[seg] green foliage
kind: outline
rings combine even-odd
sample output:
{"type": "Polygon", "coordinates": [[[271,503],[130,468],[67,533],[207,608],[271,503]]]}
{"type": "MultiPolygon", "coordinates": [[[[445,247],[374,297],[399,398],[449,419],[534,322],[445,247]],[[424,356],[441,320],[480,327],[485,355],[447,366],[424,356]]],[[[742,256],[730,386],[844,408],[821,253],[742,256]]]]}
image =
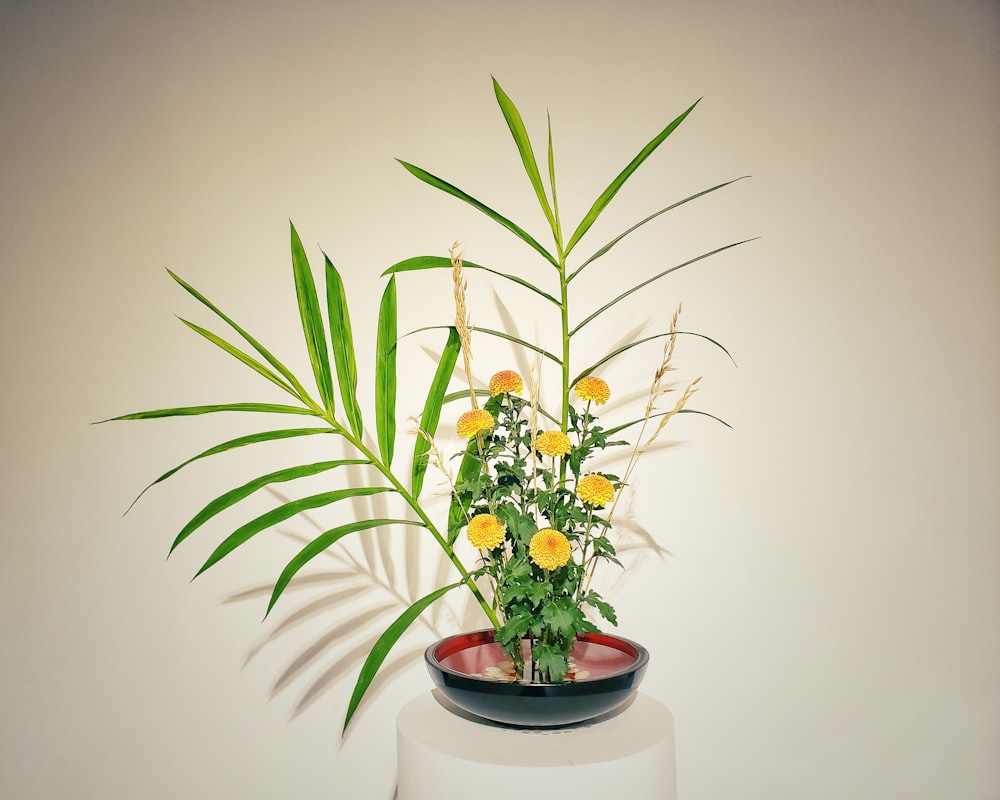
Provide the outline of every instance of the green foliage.
{"type": "Polygon", "coordinates": [[[496,639],[528,677],[521,653],[529,652],[531,679],[556,682],[571,677],[569,656],[576,638],[597,628],[584,613],[585,608],[611,625],[619,623],[614,608],[589,586],[596,567],[618,562],[611,507],[589,505],[577,493],[593,459],[628,442],[613,438],[624,430],[636,431],[636,448],[621,476],[602,472],[617,494],[626,485],[648,423],[678,413],[712,414],[688,408],[652,412],[622,425],[603,427],[590,402],[571,403],[573,385],[653,339],[698,336],[730,354],[710,337],[674,329],[619,346],[583,368],[572,359],[572,338],[586,325],[671,273],[739,246],[743,241],[718,247],[663,270],[618,295],[570,327],[570,282],[585,268],[605,257],[624,238],[670,211],[740,180],[726,181],[672,203],[624,230],[570,271],[567,258],[630,178],[694,110],[694,103],[654,136],[602,191],[564,244],[557,194],[552,122],[547,118],[546,175],[541,172],[523,117],[511,98],[494,79],[495,96],[553,241],[544,246],[523,227],[453,184],[412,163],[398,162],[412,175],[433,188],[466,203],[513,234],[555,271],[544,270],[547,290],[532,278],[467,262],[464,266],[535,294],[558,310],[562,342],[544,347],[507,332],[477,327],[474,333],[504,340],[540,357],[544,366],[559,373],[559,408],[531,407],[524,398],[504,391],[491,398],[483,389],[449,390],[462,344],[457,329],[447,325],[428,326],[447,329],[448,335],[429,386],[419,423],[427,437],[434,437],[446,405],[470,398],[488,397],[484,405],[497,422],[493,430],[472,437],[462,452],[444,525],[430,518],[420,498],[432,448],[427,438],[417,436],[407,473],[394,470],[398,392],[396,367],[401,339],[397,331],[397,278],[425,270],[453,268],[451,258],[424,255],[402,260],[383,272],[389,276],[379,307],[374,365],[374,439],[357,400],[358,370],[348,299],[340,273],[325,253],[322,277],[327,320],[322,315],[315,277],[297,230],[290,225],[291,264],[303,340],[318,398],[263,344],[192,286],[170,271],[170,277],[243,341],[232,341],[188,319],[182,324],[293,399],[291,403],[245,402],[181,406],[121,415],[115,420],[141,420],[232,412],[310,416],[315,427],[270,430],[237,437],[205,450],[168,471],[148,485],[139,496],[195,461],[248,446],[320,433],[337,435],[354,458],[314,462],[268,472],[211,500],[179,531],[170,551],[227,509],[235,508],[264,487],[323,475],[335,479],[342,464],[366,465],[375,485],[332,489],[285,502],[239,526],[218,545],[198,573],[204,572],[257,534],[300,513],[323,508],[344,499],[387,493],[406,510],[403,517],[354,520],[328,529],[308,542],[278,575],[267,609],[269,614],[295,575],[318,555],[348,536],[391,524],[407,525],[432,538],[460,578],[412,602],[375,642],[361,670],[347,709],[346,727],[393,646],[424,610],[454,587],[467,587],[496,631],[496,639]],[[470,570],[458,555],[458,538],[472,517],[491,513],[506,527],[502,543],[480,552],[478,564],[470,570]],[[568,455],[555,458],[533,451],[543,427],[567,435],[572,446],[568,455]],[[532,542],[547,538],[550,556],[533,554],[532,542]],[[489,597],[477,585],[480,579],[489,584],[489,597]],[[335,402],[334,380],[342,402],[335,402]],[[549,542],[547,527],[558,533],[549,542]]]}

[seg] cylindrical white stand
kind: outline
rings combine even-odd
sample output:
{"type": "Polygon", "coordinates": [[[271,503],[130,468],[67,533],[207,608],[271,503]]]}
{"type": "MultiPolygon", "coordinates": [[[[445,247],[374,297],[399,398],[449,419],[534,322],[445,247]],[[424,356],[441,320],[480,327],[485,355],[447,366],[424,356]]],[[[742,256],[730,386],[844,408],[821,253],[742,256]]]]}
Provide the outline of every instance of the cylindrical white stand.
{"type": "Polygon", "coordinates": [[[616,797],[632,800],[676,800],[676,786],[673,719],[668,709],[656,700],[640,694],[625,711],[599,722],[558,729],[517,729],[481,722],[443,707],[436,690],[417,697],[401,709],[397,721],[398,800],[508,800],[528,793],[539,797],[554,796],[583,800],[616,797]]]}

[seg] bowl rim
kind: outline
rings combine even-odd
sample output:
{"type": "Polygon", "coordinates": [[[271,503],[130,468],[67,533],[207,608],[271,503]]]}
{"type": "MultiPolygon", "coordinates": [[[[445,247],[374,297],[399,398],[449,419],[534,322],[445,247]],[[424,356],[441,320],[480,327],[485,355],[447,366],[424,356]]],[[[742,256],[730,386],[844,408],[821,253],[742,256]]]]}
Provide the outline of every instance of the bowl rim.
{"type": "Polygon", "coordinates": [[[558,683],[517,681],[505,682],[459,671],[445,665],[440,660],[471,647],[495,643],[495,629],[488,628],[454,634],[437,641],[425,649],[424,656],[428,666],[444,674],[470,681],[477,681],[487,685],[521,687],[536,686],[540,687],[593,686],[638,672],[648,664],[649,654],[647,649],[633,640],[614,634],[599,632],[587,632],[578,637],[578,641],[602,646],[617,650],[633,657],[632,663],[620,669],[602,676],[577,683],[573,681],[563,681],[558,683]]]}

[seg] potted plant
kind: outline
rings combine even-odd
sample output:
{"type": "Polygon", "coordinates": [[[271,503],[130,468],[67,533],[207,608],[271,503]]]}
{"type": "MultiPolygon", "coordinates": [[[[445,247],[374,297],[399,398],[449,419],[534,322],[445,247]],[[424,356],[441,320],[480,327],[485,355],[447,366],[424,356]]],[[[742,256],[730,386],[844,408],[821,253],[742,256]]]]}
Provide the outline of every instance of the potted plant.
{"type": "MultiPolygon", "coordinates": [[[[574,705],[590,716],[608,709],[579,699],[610,692],[614,707],[633,692],[649,657],[639,644],[600,633],[594,619],[616,626],[615,609],[591,585],[595,570],[609,563],[617,565],[613,511],[641,456],[675,414],[703,412],[687,407],[699,381],[691,381],[663,408],[677,338],[683,334],[675,312],[667,331],[619,346],[584,365],[574,357],[573,338],[627,298],[673,272],[744,243],[727,244],[675,264],[626,289],[576,323],[571,315],[572,282],[632,233],[668,211],[733,183],[728,180],[666,206],[636,223],[579,261],[570,256],[625,182],[694,110],[696,102],[653,137],[611,182],[573,229],[563,228],[557,198],[551,124],[548,128],[545,180],[518,109],[494,79],[496,97],[551,233],[552,244],[545,247],[522,227],[450,183],[410,163],[399,161],[417,179],[472,206],[525,242],[549,268],[542,281],[464,261],[456,246],[446,256],[417,256],[390,266],[378,316],[374,410],[363,413],[357,399],[358,368],[349,310],[340,273],[324,253],[322,294],[297,231],[291,226],[291,259],[300,319],[316,390],[311,389],[248,331],[173,271],[171,277],[239,336],[230,340],[184,319],[184,324],[288,394],[293,403],[233,403],[161,409],[121,415],[116,420],[150,419],[222,412],[262,412],[280,420],[308,416],[309,427],[278,427],[223,442],[157,478],[152,487],[192,461],[255,443],[326,433],[338,435],[353,452],[353,457],[300,465],[270,473],[221,495],[198,512],[174,539],[171,551],[209,520],[264,487],[362,464],[377,478],[370,485],[336,488],[284,503],[237,528],[216,547],[197,574],[201,574],[258,533],[297,514],[348,499],[383,493],[395,495],[406,513],[394,518],[358,519],[323,532],[306,545],[279,573],[266,610],[269,614],[293,578],[311,560],[346,537],[394,523],[414,527],[413,535],[430,536],[454,568],[454,579],[414,602],[378,637],[361,670],[346,712],[345,729],[392,646],[425,609],[455,588],[470,592],[490,627],[459,643],[453,637],[428,647],[427,660],[435,680],[461,704],[467,693],[480,691],[508,706],[514,696],[574,705]],[[400,466],[397,458],[397,276],[437,268],[451,271],[456,310],[417,424],[411,459],[400,466]],[[467,274],[486,274],[543,299],[557,316],[562,337],[556,345],[530,343],[509,333],[471,326],[465,298],[467,274]],[[598,374],[612,360],[653,339],[664,344],[642,412],[624,424],[605,427],[597,414],[613,390],[598,374]],[[487,387],[475,387],[471,368],[473,334],[505,338],[537,357],[527,377],[508,369],[497,369],[487,387]],[[452,496],[446,520],[433,519],[421,497],[429,468],[446,477],[452,496]],[[435,439],[446,412],[466,443],[456,474],[435,439]],[[609,448],[623,448],[621,473],[593,469],[593,458],[609,448]],[[538,390],[542,372],[558,375],[558,403],[545,406],[538,390]],[[462,533],[479,553],[474,565],[460,555],[462,533]],[[466,389],[448,391],[461,358],[466,389]],[[462,660],[493,659],[477,670],[462,660]]],[[[560,710],[540,724],[560,724],[569,718],[560,710]]],[[[490,715],[490,702],[482,709],[473,700],[474,712],[490,715]]],[[[526,721],[539,720],[530,709],[526,721]]]]}

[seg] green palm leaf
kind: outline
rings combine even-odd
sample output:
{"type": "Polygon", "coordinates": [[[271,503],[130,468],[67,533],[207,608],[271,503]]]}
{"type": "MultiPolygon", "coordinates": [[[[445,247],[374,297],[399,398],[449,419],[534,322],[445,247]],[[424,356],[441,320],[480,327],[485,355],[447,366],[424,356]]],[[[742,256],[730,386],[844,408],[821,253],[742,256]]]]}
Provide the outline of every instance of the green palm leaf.
{"type": "MultiPolygon", "coordinates": [[[[491,329],[474,326],[471,331],[474,333],[481,333],[504,339],[512,342],[538,353],[551,360],[561,367],[562,362],[559,358],[550,352],[536,345],[530,343],[513,335],[491,329]]],[[[406,334],[402,338],[424,331],[444,329],[448,326],[427,326],[412,330],[406,334]]]]}
{"type": "Polygon", "coordinates": [[[396,398],[397,321],[395,277],[391,277],[381,300],[378,322],[376,353],[376,390],[375,395],[377,436],[381,457],[386,467],[390,466],[393,457],[396,428],[395,412],[396,398]]]}
{"type": "Polygon", "coordinates": [[[168,268],[167,273],[184,289],[223,320],[241,336],[294,387],[298,395],[309,405],[314,405],[306,390],[286,366],[271,354],[269,350],[265,347],[203,295],[168,268]]]}
{"type": "Polygon", "coordinates": [[[672,334],[668,332],[645,337],[622,346],[609,353],[583,371],[570,381],[570,385],[574,385],[583,378],[591,374],[601,366],[627,350],[653,340],[673,335],[689,335],[704,339],[711,343],[720,349],[728,356],[735,367],[736,363],[729,351],[719,342],[703,334],[685,331],[676,331],[672,334]]]}
{"type": "MultiPolygon", "coordinates": [[[[436,433],[448,384],[452,376],[461,347],[461,342],[456,328],[451,327],[434,376],[431,383],[420,420],[421,429],[429,437],[433,438],[436,433]]],[[[414,498],[419,497],[428,465],[428,453],[430,449],[430,442],[421,435],[417,434],[414,449],[412,468],[411,492],[414,498]]]]}
{"type": "Polygon", "coordinates": [[[209,503],[185,525],[172,544],[168,556],[182,542],[196,530],[211,518],[262,488],[274,483],[284,482],[321,473],[345,465],[361,465],[371,463],[364,459],[350,459],[320,462],[283,469],[261,476],[227,492],[209,503]]]}
{"type": "Polygon", "coordinates": [[[183,318],[179,318],[182,323],[238,360],[282,389],[298,399],[303,400],[286,381],[255,359],[215,334],[204,328],[183,318]]]}
{"type": "Polygon", "coordinates": [[[416,166],[401,160],[397,159],[400,164],[417,178],[426,183],[469,204],[509,230],[534,249],[555,267],[559,268],[559,262],[547,250],[525,231],[517,225],[453,185],[416,166]]]}
{"type": "Polygon", "coordinates": [[[363,427],[361,412],[356,398],[357,370],[351,323],[342,278],[329,258],[324,253],[326,270],[326,289],[331,342],[340,392],[348,422],[356,437],[361,438],[363,427]]]}
{"type": "Polygon", "coordinates": [[[740,241],[712,250],[661,272],[624,292],[590,315],[569,332],[569,336],[573,336],[583,327],[598,316],[622,300],[649,284],[675,271],[732,248],[754,240],[759,237],[740,241]]]}
{"type": "Polygon", "coordinates": [[[315,416],[319,416],[315,410],[298,406],[292,406],[277,404],[248,402],[250,403],[233,403],[169,408],[131,413],[99,421],[99,424],[112,421],[147,419],[152,419],[181,416],[189,416],[231,411],[238,412],[277,413],[315,416]]]}
{"type": "Polygon", "coordinates": [[[259,516],[239,528],[222,542],[214,551],[194,576],[197,577],[257,533],[307,510],[323,507],[347,498],[396,491],[390,487],[362,487],[337,490],[313,495],[286,503],[259,516]]]}
{"type": "Polygon", "coordinates": [[[325,331],[318,301],[313,274],[299,236],[294,226],[290,224],[292,264],[299,311],[306,344],[316,383],[325,409],[332,416],[335,409],[332,381],[325,331]]]}
{"type": "Polygon", "coordinates": [[[374,519],[349,523],[327,531],[320,535],[303,548],[288,564],[282,572],[274,587],[265,616],[267,616],[293,577],[304,565],[345,536],[358,531],[396,524],[422,526],[422,523],[410,520],[394,519],[374,519]]]}
{"type": "Polygon", "coordinates": [[[494,77],[493,84],[497,100],[519,152],[523,165],[537,197],[543,212],[555,236],[556,232],[556,225],[554,216],[543,187],[541,177],[526,128],[519,112],[515,105],[501,87],[494,77]]]}
{"type": "Polygon", "coordinates": [[[427,608],[445,594],[464,582],[457,582],[438,589],[416,601],[399,616],[379,638],[376,642],[363,665],[350,700],[344,723],[345,730],[375,676],[391,649],[406,630],[419,616],[427,608]]]}
{"type": "Polygon", "coordinates": [[[708,194],[750,176],[740,176],[742,177],[725,182],[689,196],[666,207],[648,216],[611,240],[580,265],[567,279],[567,284],[588,265],[604,255],[625,237],[652,220],[669,211],[677,208],[693,200],[708,194]]]}
{"type": "Polygon", "coordinates": [[[132,502],[126,512],[131,509],[144,493],[157,484],[167,479],[184,467],[203,458],[225,452],[244,446],[257,443],[309,435],[335,433],[331,428],[294,428],[263,432],[242,436],[216,445],[186,460],[163,474],[144,488],[132,502]]]}
{"type": "Polygon", "coordinates": [[[646,159],[684,120],[701,100],[699,99],[673,121],[647,144],[609,185],[596,201],[575,230],[564,252],[568,254],[582,237],[589,229],[627,180],[646,159]]]}
{"type": "MultiPolygon", "coordinates": [[[[421,256],[403,260],[383,271],[382,276],[403,272],[430,269],[452,269],[452,264],[449,258],[430,256],[421,256]]],[[[462,267],[470,269],[478,269],[511,281],[534,292],[554,304],[558,306],[559,302],[556,298],[516,275],[505,273],[477,264],[463,260],[462,267]]]]}

